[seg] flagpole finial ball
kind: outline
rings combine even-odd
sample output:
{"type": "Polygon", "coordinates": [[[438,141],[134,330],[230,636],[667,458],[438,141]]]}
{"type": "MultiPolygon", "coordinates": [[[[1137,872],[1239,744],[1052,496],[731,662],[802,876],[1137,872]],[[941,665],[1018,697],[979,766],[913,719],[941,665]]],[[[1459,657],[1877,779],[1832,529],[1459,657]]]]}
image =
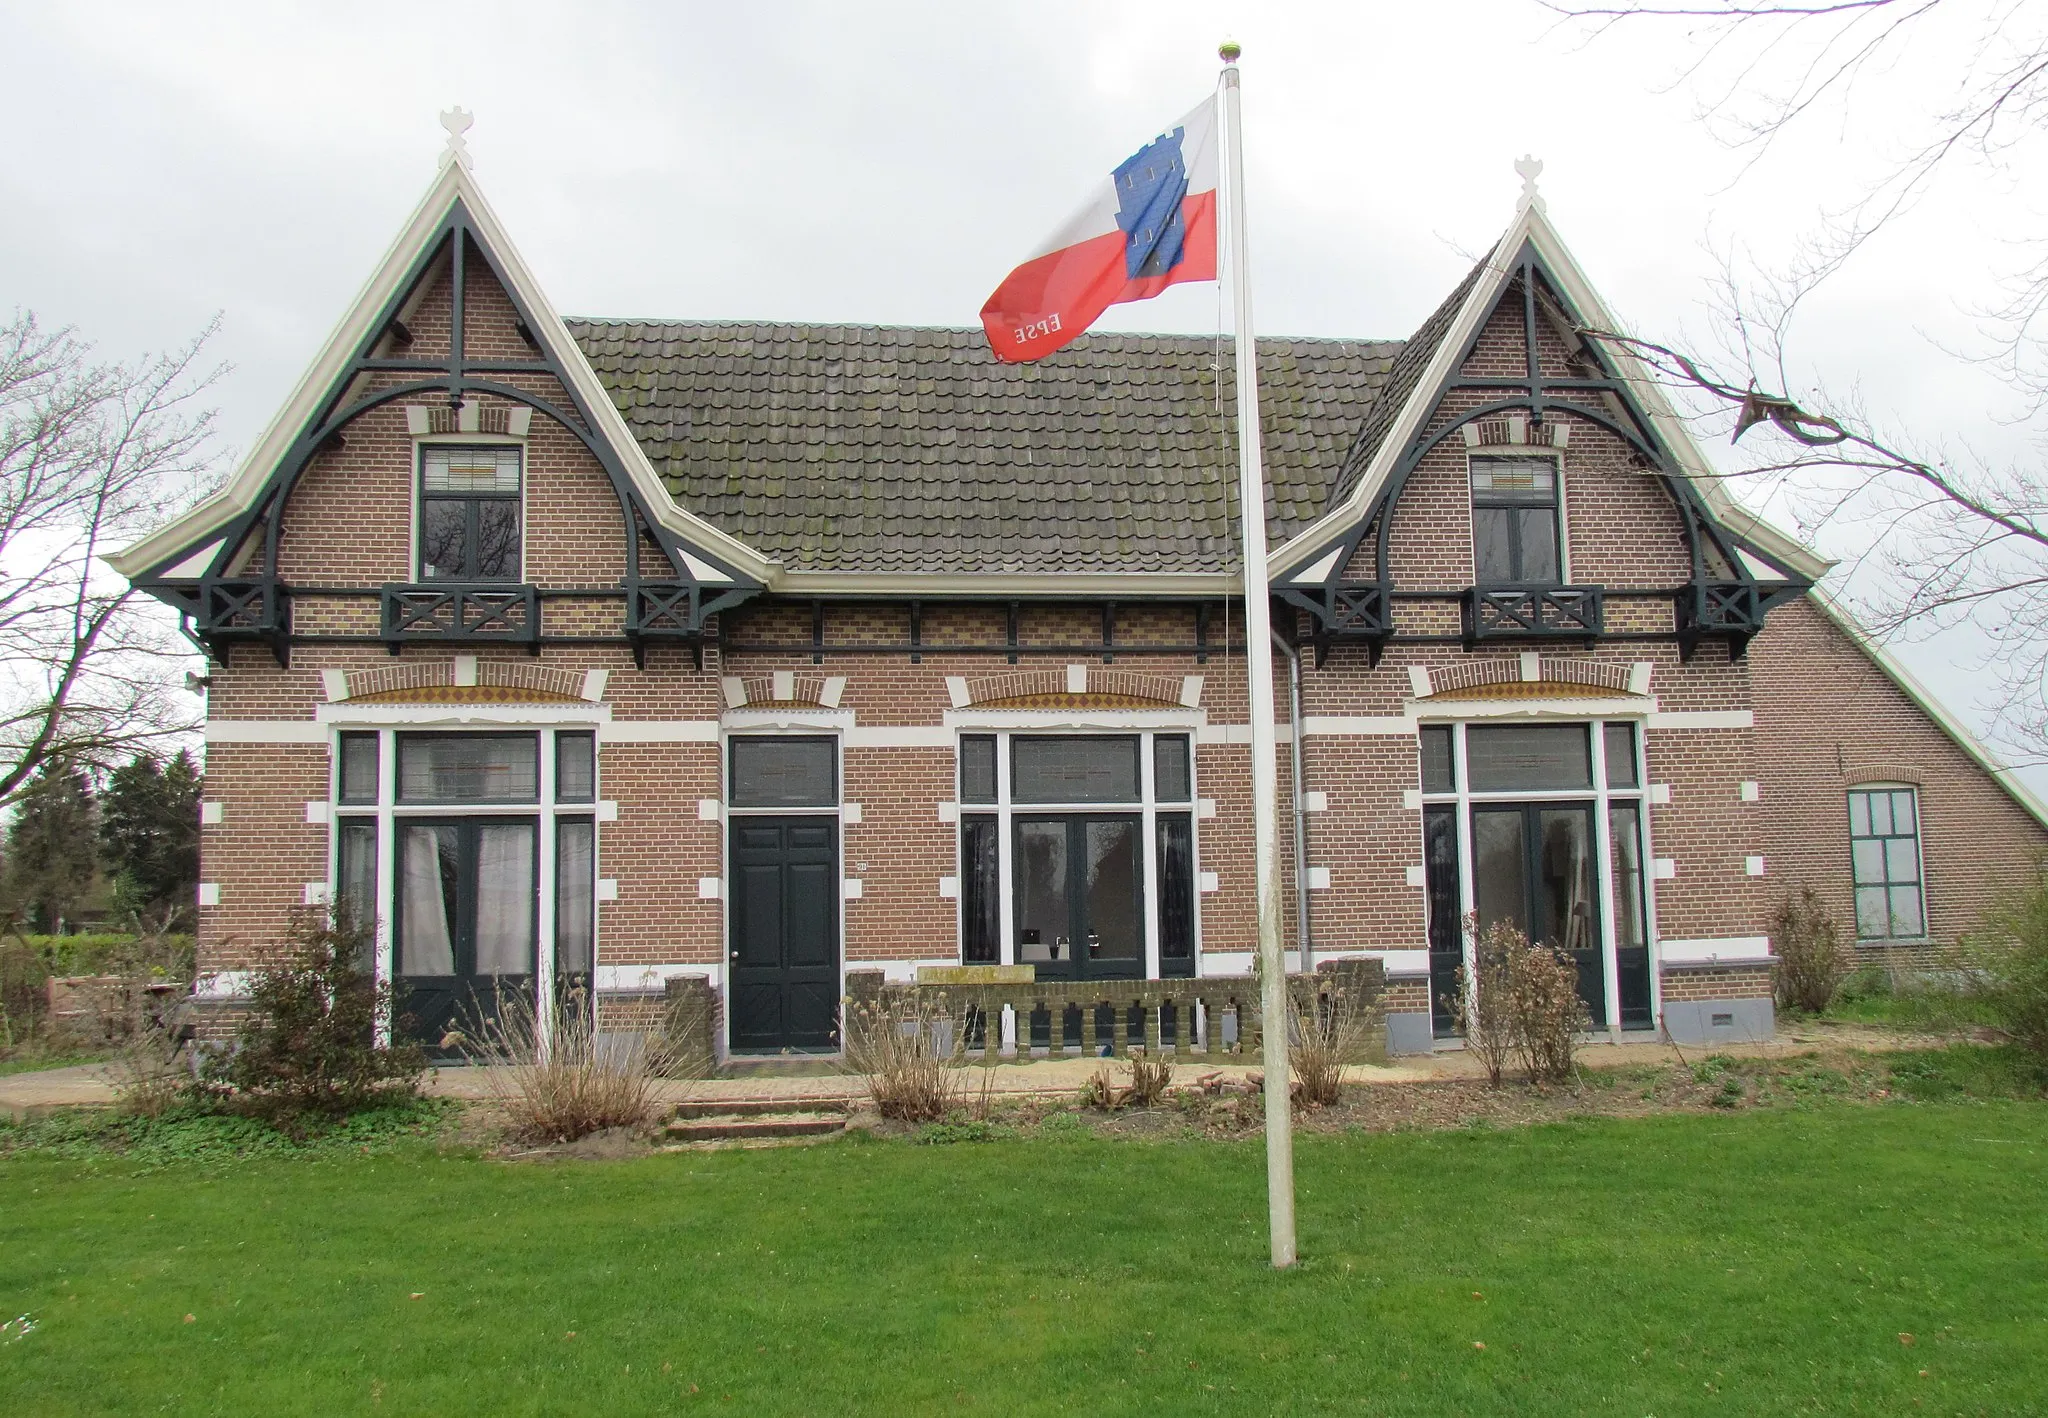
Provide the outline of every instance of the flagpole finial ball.
{"type": "Polygon", "coordinates": [[[1219,58],[1226,64],[1234,64],[1241,56],[1241,48],[1235,41],[1226,41],[1218,49],[1219,58]]]}

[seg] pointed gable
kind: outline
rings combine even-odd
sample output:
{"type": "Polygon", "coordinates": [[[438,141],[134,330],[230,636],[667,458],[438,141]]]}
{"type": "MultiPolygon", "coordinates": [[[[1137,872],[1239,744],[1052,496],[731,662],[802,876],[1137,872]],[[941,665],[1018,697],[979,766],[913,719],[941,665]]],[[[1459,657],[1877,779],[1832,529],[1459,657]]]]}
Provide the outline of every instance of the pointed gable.
{"type": "Polygon", "coordinates": [[[543,294],[462,161],[453,154],[282,410],[225,486],[180,518],[108,559],[116,570],[191,616],[199,634],[259,632],[281,650],[288,621],[278,564],[286,504],[309,468],[342,444],[354,421],[407,398],[430,406],[407,410],[427,423],[419,432],[471,432],[485,400],[513,408],[493,415],[522,423],[537,413],[572,434],[604,470],[621,512],[629,579],[686,589],[692,631],[721,603],[762,586],[770,564],[750,548],[674,503],[580,350],[543,294]]]}
{"type": "MultiPolygon", "coordinates": [[[[1673,631],[1687,655],[1705,638],[1724,639],[1737,654],[1771,605],[1809,586],[1829,565],[1734,502],[1647,371],[1628,352],[1585,337],[1585,330],[1620,330],[1535,201],[1525,203],[1512,228],[1409,343],[1338,475],[1328,512],[1275,553],[1275,588],[1285,601],[1311,613],[1319,648],[1336,638],[1363,640],[1376,655],[1395,629],[1393,560],[1398,515],[1416,469],[1449,452],[1512,445],[1562,450],[1574,426],[1605,439],[1663,486],[1685,544],[1691,587],[1678,597],[1673,631]]],[[[1489,615],[1504,615],[1500,630],[1596,637],[1602,632],[1601,586],[1492,602],[1477,588],[1466,595],[1465,639],[1484,638],[1489,615]]]]}

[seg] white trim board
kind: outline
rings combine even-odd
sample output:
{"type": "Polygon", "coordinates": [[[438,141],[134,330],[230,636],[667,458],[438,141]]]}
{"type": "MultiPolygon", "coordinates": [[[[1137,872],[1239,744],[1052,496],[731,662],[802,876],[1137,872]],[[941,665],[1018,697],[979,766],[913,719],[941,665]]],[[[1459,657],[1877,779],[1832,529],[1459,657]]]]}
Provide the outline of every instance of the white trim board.
{"type": "Polygon", "coordinates": [[[1894,683],[1896,687],[1935,721],[1936,725],[2036,821],[2048,828],[2048,805],[2018,777],[1878,640],[1869,634],[1830,593],[1817,586],[1808,594],[1824,615],[1894,683]]]}
{"type": "MultiPolygon", "coordinates": [[[[1300,563],[1329,549],[1330,540],[1354,527],[1380,494],[1465,349],[1504,293],[1525,243],[1544,261],[1561,294],[1589,324],[1614,332],[1626,329],[1608,309],[1538,202],[1526,202],[1494,247],[1394,423],[1380,443],[1366,471],[1344,501],[1274,550],[1269,567],[1274,584],[1301,584],[1300,563]]],[[[1815,581],[1833,565],[1742,506],[1730,493],[1659,386],[1630,350],[1609,344],[1601,351],[1631,391],[1652,427],[1717,521],[1815,581]]]]}
{"type": "Polygon", "coordinates": [[[289,398],[226,484],[186,513],[105,559],[118,573],[132,578],[162,559],[218,533],[255,502],[289,448],[310,423],[357,349],[372,333],[374,322],[439,234],[445,220],[458,202],[465,208],[477,235],[502,266],[506,282],[534,315],[534,335],[560,363],[571,386],[590,410],[596,434],[612,446],[648,510],[666,527],[765,584],[776,564],[675,502],[463,162],[444,159],[439,172],[385,254],[312,361],[289,398]]]}
{"type": "Polygon", "coordinates": [[[1694,967],[1722,965],[1768,964],[1775,960],[1767,936],[1671,941],[1660,941],[1655,949],[1659,965],[1673,967],[1694,967]]]}

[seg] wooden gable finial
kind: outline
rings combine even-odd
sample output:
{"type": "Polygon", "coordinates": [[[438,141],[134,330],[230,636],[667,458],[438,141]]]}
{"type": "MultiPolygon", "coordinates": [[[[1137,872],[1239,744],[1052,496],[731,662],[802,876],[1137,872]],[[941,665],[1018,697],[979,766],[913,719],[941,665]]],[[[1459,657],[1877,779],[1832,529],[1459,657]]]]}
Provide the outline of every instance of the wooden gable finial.
{"type": "Polygon", "coordinates": [[[442,159],[442,165],[458,164],[466,171],[471,169],[472,163],[464,135],[474,122],[473,114],[457,105],[439,114],[439,122],[448,133],[447,146],[442,159]]]}
{"type": "Polygon", "coordinates": [[[1545,211],[1545,202],[1538,192],[1537,179],[1545,168],[1541,160],[1525,154],[1514,163],[1514,171],[1521,177],[1523,185],[1518,205],[1518,211],[1533,209],[1540,213],[1545,211]]]}

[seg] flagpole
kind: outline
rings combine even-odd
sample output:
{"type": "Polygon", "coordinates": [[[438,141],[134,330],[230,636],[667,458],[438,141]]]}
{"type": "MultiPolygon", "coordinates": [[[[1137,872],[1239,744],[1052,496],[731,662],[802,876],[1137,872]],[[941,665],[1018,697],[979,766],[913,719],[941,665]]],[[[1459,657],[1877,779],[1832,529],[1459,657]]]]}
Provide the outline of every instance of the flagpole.
{"type": "Polygon", "coordinates": [[[1296,1263],[1287,987],[1282,932],[1282,892],[1279,878],[1275,698],[1270,627],[1261,432],[1246,231],[1238,45],[1221,45],[1221,117],[1228,164],[1224,196],[1234,309],[1237,409],[1254,830],[1254,875],[1257,898],[1258,958],[1261,966],[1265,1118],[1272,1266],[1283,1269],[1296,1263]]]}

